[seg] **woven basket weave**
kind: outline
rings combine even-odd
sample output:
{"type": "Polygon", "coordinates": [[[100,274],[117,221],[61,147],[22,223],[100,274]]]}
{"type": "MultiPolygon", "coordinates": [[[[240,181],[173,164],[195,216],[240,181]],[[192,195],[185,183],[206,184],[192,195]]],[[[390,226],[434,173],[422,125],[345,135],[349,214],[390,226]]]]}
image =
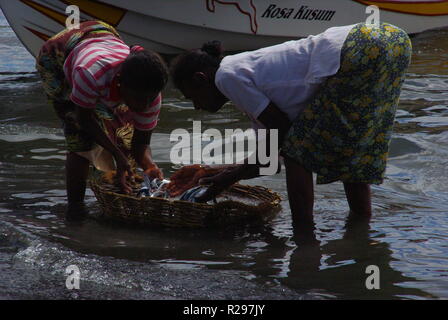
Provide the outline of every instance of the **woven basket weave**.
{"type": "Polygon", "coordinates": [[[266,188],[258,186],[248,186],[236,184],[220,195],[218,203],[212,204],[197,203],[153,197],[137,197],[113,192],[98,176],[90,179],[90,185],[101,207],[103,215],[107,218],[133,224],[174,227],[189,227],[196,228],[230,224],[247,221],[260,220],[273,217],[280,207],[281,198],[278,194],[266,188]]]}

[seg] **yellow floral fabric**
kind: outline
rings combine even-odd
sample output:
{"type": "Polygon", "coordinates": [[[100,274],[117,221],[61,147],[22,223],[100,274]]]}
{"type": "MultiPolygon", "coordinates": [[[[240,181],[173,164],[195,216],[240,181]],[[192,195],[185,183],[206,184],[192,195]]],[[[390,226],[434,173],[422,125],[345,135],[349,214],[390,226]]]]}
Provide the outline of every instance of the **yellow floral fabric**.
{"type": "Polygon", "coordinates": [[[384,23],[377,27],[362,23],[356,25],[349,34],[344,44],[341,54],[341,67],[337,74],[329,78],[324,82],[316,95],[294,122],[284,141],[282,148],[283,155],[295,160],[308,170],[317,173],[317,184],[323,184],[338,181],[357,183],[379,184],[383,182],[387,161],[389,145],[393,129],[395,114],[406,71],[411,61],[412,45],[408,35],[400,28],[384,23]]]}

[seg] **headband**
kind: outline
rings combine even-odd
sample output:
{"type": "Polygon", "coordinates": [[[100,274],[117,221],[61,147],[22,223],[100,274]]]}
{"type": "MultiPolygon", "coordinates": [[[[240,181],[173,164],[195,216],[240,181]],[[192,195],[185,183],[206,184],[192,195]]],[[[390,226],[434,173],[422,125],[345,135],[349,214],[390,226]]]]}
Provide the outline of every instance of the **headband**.
{"type": "Polygon", "coordinates": [[[133,53],[139,52],[145,50],[142,46],[136,45],[135,45],[130,48],[130,52],[133,53]]]}

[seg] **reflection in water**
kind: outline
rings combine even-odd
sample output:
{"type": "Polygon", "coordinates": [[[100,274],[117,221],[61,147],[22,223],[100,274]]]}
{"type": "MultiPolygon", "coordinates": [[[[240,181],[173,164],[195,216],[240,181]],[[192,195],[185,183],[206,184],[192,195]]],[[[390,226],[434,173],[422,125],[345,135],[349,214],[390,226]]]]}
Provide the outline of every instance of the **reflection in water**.
{"type": "Polygon", "coordinates": [[[392,251],[387,243],[372,239],[368,236],[371,232],[368,221],[350,217],[348,217],[343,238],[329,241],[323,244],[319,241],[298,243],[292,254],[290,259],[288,277],[283,280],[287,285],[305,291],[316,291],[331,297],[343,297],[349,299],[391,299],[400,297],[405,298],[425,297],[435,298],[418,289],[401,287],[397,284],[416,280],[405,276],[391,267],[392,251]],[[368,276],[365,271],[370,264],[378,267],[380,271],[380,290],[368,290],[365,283],[368,276]]]}

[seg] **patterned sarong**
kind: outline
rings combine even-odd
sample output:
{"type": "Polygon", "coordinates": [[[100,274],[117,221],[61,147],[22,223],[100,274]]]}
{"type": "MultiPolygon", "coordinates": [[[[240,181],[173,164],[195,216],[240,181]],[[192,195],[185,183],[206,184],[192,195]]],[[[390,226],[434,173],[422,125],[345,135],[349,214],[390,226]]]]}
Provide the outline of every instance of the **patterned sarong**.
{"type": "Polygon", "coordinates": [[[361,23],[356,25],[350,32],[341,52],[341,68],[336,74],[325,81],[312,101],[294,122],[285,139],[282,149],[284,155],[298,162],[308,170],[317,173],[317,183],[322,184],[338,181],[353,183],[381,184],[384,176],[395,115],[406,70],[410,64],[412,49],[411,41],[405,31],[384,22],[378,28],[361,23]]]}

